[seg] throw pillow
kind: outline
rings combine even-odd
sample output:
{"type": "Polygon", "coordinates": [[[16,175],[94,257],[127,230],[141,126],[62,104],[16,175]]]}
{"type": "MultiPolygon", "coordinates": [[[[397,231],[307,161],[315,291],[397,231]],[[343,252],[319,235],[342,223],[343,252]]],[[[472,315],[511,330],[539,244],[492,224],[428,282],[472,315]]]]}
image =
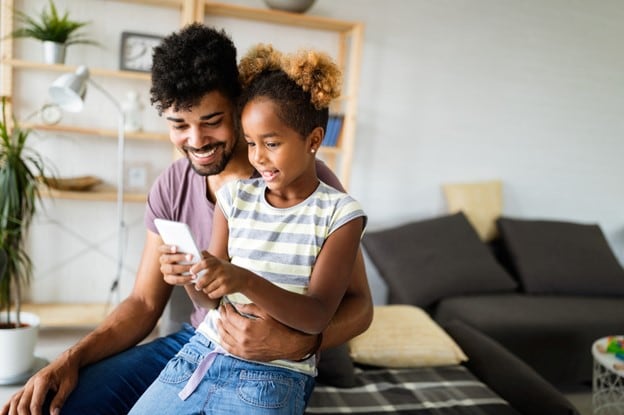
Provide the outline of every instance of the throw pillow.
{"type": "Polygon", "coordinates": [[[355,375],[353,362],[349,354],[347,343],[333,348],[322,350],[320,354],[320,359],[317,367],[318,373],[316,382],[331,386],[346,388],[355,386],[355,375]]]}
{"type": "Polygon", "coordinates": [[[388,286],[389,302],[407,304],[428,308],[442,298],[459,295],[494,292],[510,292],[515,290],[517,284],[496,260],[486,245],[481,241],[463,213],[459,212],[455,214],[411,223],[385,230],[366,232],[362,241],[371,260],[376,266],[388,286]]]}
{"type": "Polygon", "coordinates": [[[464,353],[448,334],[429,317],[427,313],[417,307],[405,305],[391,305],[387,306],[375,306],[373,320],[369,328],[362,334],[348,342],[351,356],[355,362],[369,365],[398,368],[405,367],[416,367],[450,365],[458,364],[468,359],[464,353]]]}
{"type": "Polygon", "coordinates": [[[462,211],[475,229],[481,240],[488,242],[496,238],[497,234],[496,221],[501,215],[503,206],[502,197],[502,185],[501,181],[496,180],[494,181],[467,183],[447,183],[442,186],[447,204],[448,212],[451,213],[462,211]]]}
{"type": "Polygon", "coordinates": [[[502,218],[497,221],[503,242],[518,276],[526,292],[534,294],[620,295],[624,295],[624,271],[611,250],[607,241],[598,225],[546,220],[527,220],[507,218],[502,218]]]}

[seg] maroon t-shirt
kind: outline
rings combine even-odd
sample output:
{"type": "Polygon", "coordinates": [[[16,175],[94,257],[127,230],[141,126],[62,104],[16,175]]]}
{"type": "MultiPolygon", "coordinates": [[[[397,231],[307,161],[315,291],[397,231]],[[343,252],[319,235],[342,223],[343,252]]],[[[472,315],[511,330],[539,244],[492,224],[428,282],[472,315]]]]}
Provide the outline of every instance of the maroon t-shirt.
{"type": "MultiPolygon", "coordinates": [[[[190,163],[187,159],[183,158],[174,162],[158,176],[149,193],[144,218],[146,228],[155,233],[159,233],[154,224],[154,219],[158,218],[183,222],[188,224],[200,249],[204,250],[208,249],[212,232],[212,222],[215,205],[206,197],[208,189],[205,177],[197,174],[192,168],[190,163]]],[[[319,179],[329,185],[339,190],[344,190],[337,178],[329,168],[321,161],[317,160],[316,166],[319,179]]],[[[191,316],[191,323],[196,328],[202,321],[207,311],[201,307],[195,306],[195,310],[191,316]]]]}

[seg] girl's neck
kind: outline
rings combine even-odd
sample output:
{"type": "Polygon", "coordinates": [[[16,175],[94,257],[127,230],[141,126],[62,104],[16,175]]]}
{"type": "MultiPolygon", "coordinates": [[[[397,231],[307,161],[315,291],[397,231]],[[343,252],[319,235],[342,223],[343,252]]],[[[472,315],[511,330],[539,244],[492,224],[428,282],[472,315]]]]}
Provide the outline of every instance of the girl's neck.
{"type": "Polygon", "coordinates": [[[312,170],[301,176],[296,180],[284,188],[275,190],[271,189],[267,186],[265,194],[266,201],[272,206],[278,208],[286,208],[294,206],[302,202],[308,198],[316,191],[320,182],[317,176],[315,164],[314,163],[312,170]]]}

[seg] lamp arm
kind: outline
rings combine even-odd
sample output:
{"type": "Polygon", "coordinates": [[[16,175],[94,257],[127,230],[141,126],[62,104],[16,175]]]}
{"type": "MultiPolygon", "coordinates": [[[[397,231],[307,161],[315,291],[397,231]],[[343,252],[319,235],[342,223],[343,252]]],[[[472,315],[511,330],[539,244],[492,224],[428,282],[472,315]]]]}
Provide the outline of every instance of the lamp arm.
{"type": "Polygon", "coordinates": [[[111,292],[116,290],[118,297],[116,302],[120,302],[119,293],[120,295],[119,284],[121,277],[124,259],[124,236],[125,232],[124,209],[124,187],[125,131],[125,115],[121,105],[108,91],[90,78],[89,77],[88,82],[101,92],[114,105],[118,112],[118,130],[117,179],[117,204],[118,226],[117,263],[116,276],[111,287],[111,292]]]}

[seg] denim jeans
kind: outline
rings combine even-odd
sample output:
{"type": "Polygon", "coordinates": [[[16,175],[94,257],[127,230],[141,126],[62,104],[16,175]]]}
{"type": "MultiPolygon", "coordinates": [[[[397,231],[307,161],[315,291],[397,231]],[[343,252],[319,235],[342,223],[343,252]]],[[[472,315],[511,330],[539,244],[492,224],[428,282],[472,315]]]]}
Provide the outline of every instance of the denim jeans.
{"type": "MultiPolygon", "coordinates": [[[[82,369],[80,373],[78,384],[68,398],[61,411],[62,415],[125,415],[144,392],[154,381],[170,359],[182,348],[195,333],[194,327],[186,324],[180,331],[133,348],[82,369]]],[[[43,408],[44,414],[48,414],[50,402],[49,397],[43,408]]]]}
{"type": "Polygon", "coordinates": [[[191,414],[232,415],[288,415],[303,414],[307,400],[314,385],[314,377],[290,370],[247,361],[222,354],[217,354],[207,373],[195,390],[186,400],[182,400],[178,395],[202,360],[214,349],[213,344],[201,334],[196,334],[167,365],[158,378],[147,390],[132,409],[128,415],[170,414],[175,415],[191,414]]]}

